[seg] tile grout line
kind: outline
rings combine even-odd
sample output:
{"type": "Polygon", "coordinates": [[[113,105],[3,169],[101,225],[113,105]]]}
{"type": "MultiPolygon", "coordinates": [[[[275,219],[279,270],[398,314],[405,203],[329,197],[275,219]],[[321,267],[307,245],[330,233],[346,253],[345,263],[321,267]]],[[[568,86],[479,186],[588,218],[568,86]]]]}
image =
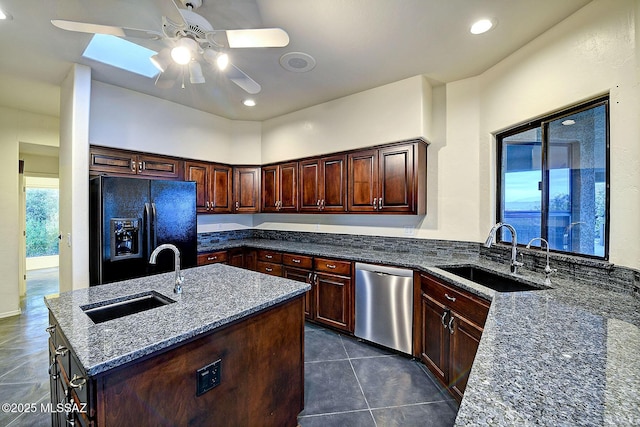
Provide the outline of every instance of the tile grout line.
{"type": "Polygon", "coordinates": [[[341,334],[339,334],[340,342],[346,354],[348,359],[347,359],[353,372],[355,377],[364,399],[367,406],[367,408],[372,419],[375,427],[377,427],[377,423],[371,409],[371,407],[365,394],[360,381],[353,365],[351,357],[344,344],[343,338],[341,334]]]}

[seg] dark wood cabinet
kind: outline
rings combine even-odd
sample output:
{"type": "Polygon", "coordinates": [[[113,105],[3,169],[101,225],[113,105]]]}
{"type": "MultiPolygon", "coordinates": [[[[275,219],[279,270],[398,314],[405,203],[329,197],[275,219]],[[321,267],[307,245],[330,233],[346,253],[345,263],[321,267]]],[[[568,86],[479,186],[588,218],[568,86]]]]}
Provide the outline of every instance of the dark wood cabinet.
{"type": "Polygon", "coordinates": [[[262,167],[262,178],[261,191],[262,199],[261,208],[262,212],[298,212],[298,162],[290,162],[262,167]]]}
{"type": "Polygon", "coordinates": [[[346,155],[336,155],[299,161],[300,212],[345,212],[347,208],[346,204],[347,184],[347,168],[346,155]]]}
{"type": "Polygon", "coordinates": [[[474,295],[448,285],[442,281],[425,274],[420,274],[421,293],[421,315],[420,358],[430,370],[450,391],[457,400],[461,401],[468,379],[469,375],[478,347],[489,308],[490,302],[474,295]]]}
{"type": "Polygon", "coordinates": [[[426,214],[426,145],[419,141],[354,152],[348,155],[348,180],[349,184],[348,199],[348,208],[349,212],[370,213],[389,213],[426,214]]]}
{"type": "Polygon", "coordinates": [[[314,308],[314,297],[315,287],[313,281],[313,257],[309,256],[294,254],[284,253],[282,257],[283,267],[283,277],[293,280],[308,283],[312,286],[312,289],[305,294],[305,317],[309,320],[313,320],[315,311],[314,308]]]}
{"type": "Polygon", "coordinates": [[[185,164],[185,180],[190,181],[195,181],[197,190],[196,201],[196,208],[198,213],[231,213],[233,204],[232,199],[233,168],[231,166],[212,163],[187,161],[185,164]]]}
{"type": "Polygon", "coordinates": [[[260,212],[260,190],[261,168],[258,166],[233,167],[233,209],[234,213],[256,213],[260,212]]]}
{"type": "Polygon", "coordinates": [[[314,313],[313,320],[350,333],[353,333],[353,305],[354,299],[352,281],[352,263],[347,261],[323,258],[314,258],[314,275],[312,280],[314,289],[314,313]]]}
{"type": "Polygon", "coordinates": [[[183,179],[184,173],[184,160],[167,156],[155,155],[105,147],[91,146],[89,168],[91,174],[102,174],[118,176],[136,176],[177,180],[183,179]]]}

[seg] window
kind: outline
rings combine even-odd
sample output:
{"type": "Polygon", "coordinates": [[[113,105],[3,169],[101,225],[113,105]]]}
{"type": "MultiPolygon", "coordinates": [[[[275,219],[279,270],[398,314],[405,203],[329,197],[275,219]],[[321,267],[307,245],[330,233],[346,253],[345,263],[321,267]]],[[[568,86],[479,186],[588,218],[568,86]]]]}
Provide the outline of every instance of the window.
{"type": "MultiPolygon", "coordinates": [[[[499,177],[498,182],[498,221],[511,224],[517,230],[517,244],[527,245],[532,238],[542,237],[548,241],[551,250],[608,259],[609,199],[609,152],[608,97],[598,99],[504,132],[497,135],[499,177]]],[[[502,233],[498,238],[504,242],[511,242],[511,235],[501,228],[502,233]]],[[[539,240],[531,246],[541,246],[539,240]]]]}

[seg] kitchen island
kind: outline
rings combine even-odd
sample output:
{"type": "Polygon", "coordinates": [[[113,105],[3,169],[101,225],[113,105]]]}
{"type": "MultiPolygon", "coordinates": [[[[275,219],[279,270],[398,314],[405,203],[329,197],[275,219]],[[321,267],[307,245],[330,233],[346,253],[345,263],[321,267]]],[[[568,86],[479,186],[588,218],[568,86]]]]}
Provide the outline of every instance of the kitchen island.
{"type": "Polygon", "coordinates": [[[64,412],[54,413],[53,425],[71,420],[87,425],[297,425],[296,417],[303,408],[304,336],[303,297],[309,285],[223,265],[212,265],[184,270],[183,293],[173,294],[173,272],[73,291],[45,298],[50,315],[52,404],[65,403],[64,412]],[[94,324],[87,314],[95,308],[150,295],[157,295],[168,304],[94,324]]]}

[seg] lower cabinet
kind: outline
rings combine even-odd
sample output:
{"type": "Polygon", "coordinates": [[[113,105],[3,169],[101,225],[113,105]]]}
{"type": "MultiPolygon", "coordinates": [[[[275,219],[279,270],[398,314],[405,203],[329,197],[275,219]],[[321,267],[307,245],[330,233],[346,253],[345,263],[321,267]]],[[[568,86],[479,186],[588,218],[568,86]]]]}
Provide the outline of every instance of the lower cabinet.
{"type": "Polygon", "coordinates": [[[420,359],[430,370],[450,391],[457,400],[461,400],[468,381],[469,375],[478,347],[489,308],[490,302],[460,289],[449,286],[440,280],[425,274],[420,274],[421,295],[420,324],[421,328],[420,345],[420,359]]]}
{"type": "Polygon", "coordinates": [[[197,255],[197,265],[199,266],[217,263],[227,263],[228,251],[217,251],[211,252],[201,253],[197,255]]]}

